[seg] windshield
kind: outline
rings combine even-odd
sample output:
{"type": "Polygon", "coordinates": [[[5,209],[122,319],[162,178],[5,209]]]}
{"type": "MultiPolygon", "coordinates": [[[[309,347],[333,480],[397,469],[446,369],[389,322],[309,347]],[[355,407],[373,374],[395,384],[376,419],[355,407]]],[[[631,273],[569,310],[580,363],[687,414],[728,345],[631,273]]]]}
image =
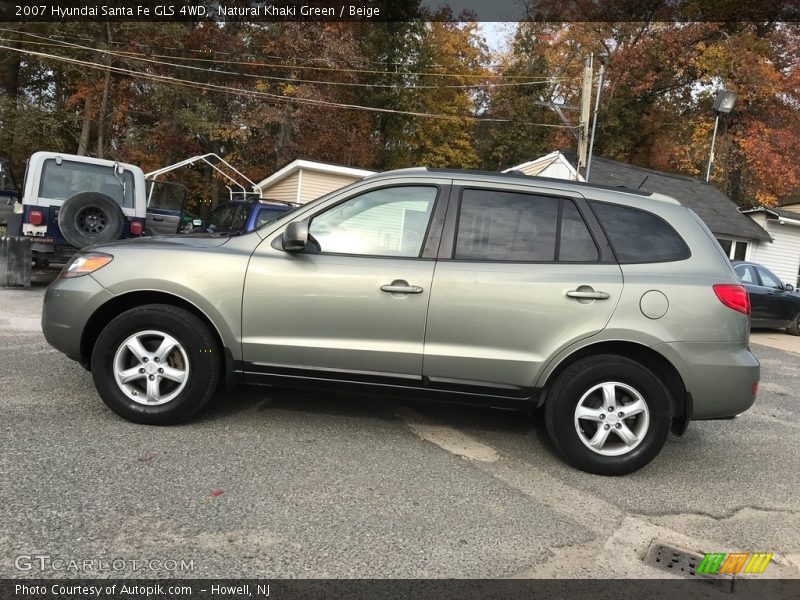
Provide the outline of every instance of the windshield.
{"type": "Polygon", "coordinates": [[[125,186],[124,193],[122,183],[118,180],[114,172],[114,167],[63,160],[59,166],[55,159],[48,159],[44,161],[39,193],[40,197],[52,200],[64,200],[80,192],[97,192],[107,195],[122,207],[134,207],[134,179],[131,171],[125,170],[122,176],[125,186]]]}

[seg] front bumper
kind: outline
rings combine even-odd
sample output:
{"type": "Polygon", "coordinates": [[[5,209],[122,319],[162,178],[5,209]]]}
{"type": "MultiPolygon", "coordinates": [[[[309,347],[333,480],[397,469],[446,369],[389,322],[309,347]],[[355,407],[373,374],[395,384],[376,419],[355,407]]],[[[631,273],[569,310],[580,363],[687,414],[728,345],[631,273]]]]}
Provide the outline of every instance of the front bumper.
{"type": "Polygon", "coordinates": [[[44,299],[42,314],[42,328],[45,338],[49,344],[72,359],[81,361],[81,340],[86,324],[93,313],[103,304],[114,296],[89,275],[79,277],[66,279],[58,278],[47,288],[44,299]]]}
{"type": "Polygon", "coordinates": [[[676,342],[655,345],[653,349],[665,356],[677,369],[693,402],[692,420],[721,419],[733,417],[746,411],[753,405],[756,396],[753,392],[753,385],[759,382],[761,365],[749,349],[737,343],[715,342],[676,342]]]}

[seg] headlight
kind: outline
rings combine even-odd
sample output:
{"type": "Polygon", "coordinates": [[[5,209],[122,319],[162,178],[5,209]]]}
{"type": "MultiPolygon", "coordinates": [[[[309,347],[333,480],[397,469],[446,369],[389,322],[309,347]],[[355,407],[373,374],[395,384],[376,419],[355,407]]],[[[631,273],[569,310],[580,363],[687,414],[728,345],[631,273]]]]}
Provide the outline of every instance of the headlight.
{"type": "Polygon", "coordinates": [[[70,261],[62,270],[59,276],[62,278],[73,278],[78,277],[92,273],[96,271],[109,263],[113,260],[113,256],[98,252],[93,252],[80,255],[70,261]]]}

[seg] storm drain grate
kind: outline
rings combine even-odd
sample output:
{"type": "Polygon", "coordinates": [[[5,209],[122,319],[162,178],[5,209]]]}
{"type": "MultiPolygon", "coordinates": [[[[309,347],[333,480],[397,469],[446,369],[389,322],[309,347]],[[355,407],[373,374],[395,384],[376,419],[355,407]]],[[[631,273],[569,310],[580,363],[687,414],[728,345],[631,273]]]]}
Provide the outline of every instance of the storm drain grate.
{"type": "Polygon", "coordinates": [[[701,555],[665,544],[653,539],[642,561],[648,565],[664,571],[669,572],[676,576],[711,581],[730,580],[731,576],[721,575],[710,575],[702,573],[698,574],[696,570],[703,558],[701,555]]]}

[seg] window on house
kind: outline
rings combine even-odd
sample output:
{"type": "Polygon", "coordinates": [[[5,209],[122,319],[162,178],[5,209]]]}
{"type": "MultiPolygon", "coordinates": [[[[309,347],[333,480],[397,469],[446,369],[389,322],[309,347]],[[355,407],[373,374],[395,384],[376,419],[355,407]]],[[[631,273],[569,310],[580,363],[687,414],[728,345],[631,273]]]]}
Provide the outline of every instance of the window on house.
{"type": "Polygon", "coordinates": [[[746,260],[748,242],[739,240],[734,240],[726,238],[717,238],[718,242],[729,259],[742,261],[746,260]]]}

